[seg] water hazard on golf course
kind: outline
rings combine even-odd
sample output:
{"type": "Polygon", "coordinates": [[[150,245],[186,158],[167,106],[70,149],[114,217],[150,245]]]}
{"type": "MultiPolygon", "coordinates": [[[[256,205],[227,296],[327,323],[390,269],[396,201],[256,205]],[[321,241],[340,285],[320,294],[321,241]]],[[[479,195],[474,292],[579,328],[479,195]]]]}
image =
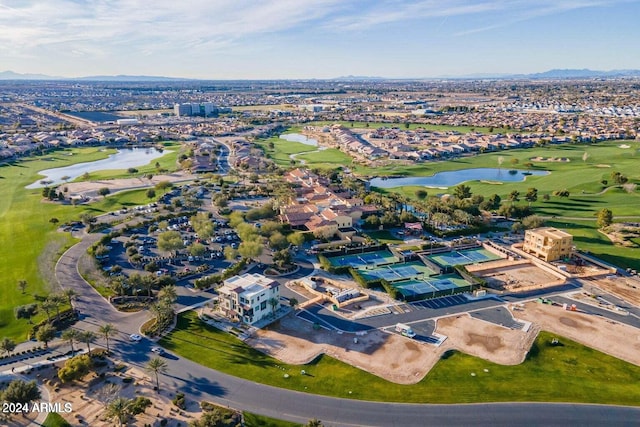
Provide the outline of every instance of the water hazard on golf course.
{"type": "Polygon", "coordinates": [[[120,149],[114,154],[105,159],[90,162],[78,163],[64,167],[42,170],[37,173],[44,176],[25,188],[32,189],[61,184],[66,181],[71,181],[81,176],[85,173],[89,173],[104,170],[118,170],[147,165],[151,161],[161,157],[170,151],[167,150],[161,151],[154,148],[132,148],[128,149],[120,149]]]}
{"type": "Polygon", "coordinates": [[[452,171],[439,172],[431,176],[425,177],[382,178],[375,178],[369,181],[371,186],[381,188],[390,188],[408,186],[447,187],[455,186],[461,183],[469,181],[515,182],[520,182],[525,180],[527,176],[531,175],[538,176],[548,175],[549,171],[534,171],[512,170],[493,168],[475,168],[452,171]]]}

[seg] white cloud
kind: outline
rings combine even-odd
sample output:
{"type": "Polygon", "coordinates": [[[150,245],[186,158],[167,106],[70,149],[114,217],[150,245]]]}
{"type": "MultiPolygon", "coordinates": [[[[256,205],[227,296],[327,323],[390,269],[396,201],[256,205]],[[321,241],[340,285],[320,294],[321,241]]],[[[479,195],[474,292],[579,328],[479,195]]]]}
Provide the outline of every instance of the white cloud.
{"type": "Polygon", "coordinates": [[[160,46],[170,49],[228,46],[231,41],[258,34],[286,30],[323,17],[340,4],[340,0],[262,0],[258,2],[249,0],[192,0],[188,1],[160,0],[100,0],[85,2],[69,0],[50,0],[0,1],[0,51],[32,49],[41,46],[69,45],[71,51],[78,45],[93,43],[105,50],[125,44],[144,50],[151,50],[160,46]]]}
{"type": "Polygon", "coordinates": [[[383,24],[406,21],[410,21],[461,16],[483,15],[491,19],[491,14],[499,13],[507,18],[501,16],[500,21],[474,29],[458,33],[464,34],[488,30],[525,20],[567,11],[586,8],[611,6],[617,3],[632,3],[638,0],[468,0],[385,0],[376,2],[375,5],[362,13],[348,16],[340,16],[327,23],[328,27],[347,31],[354,30],[365,30],[383,24]]]}

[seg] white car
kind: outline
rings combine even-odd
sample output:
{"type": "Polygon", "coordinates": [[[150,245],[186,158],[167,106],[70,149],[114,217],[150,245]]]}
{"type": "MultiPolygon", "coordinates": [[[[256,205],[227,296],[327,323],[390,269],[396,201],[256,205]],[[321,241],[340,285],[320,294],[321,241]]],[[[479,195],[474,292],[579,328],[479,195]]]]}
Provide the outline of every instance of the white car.
{"type": "Polygon", "coordinates": [[[131,334],[129,337],[131,341],[136,342],[140,341],[143,338],[140,335],[136,334],[131,334]]]}
{"type": "Polygon", "coordinates": [[[159,355],[163,355],[165,350],[160,347],[153,347],[152,346],[151,351],[159,355]]]}

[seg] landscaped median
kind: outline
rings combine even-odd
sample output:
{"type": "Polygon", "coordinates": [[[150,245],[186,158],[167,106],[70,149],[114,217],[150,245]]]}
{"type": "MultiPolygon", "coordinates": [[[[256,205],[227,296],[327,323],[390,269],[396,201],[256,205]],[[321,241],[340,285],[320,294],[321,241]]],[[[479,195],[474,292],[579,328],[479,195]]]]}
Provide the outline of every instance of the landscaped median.
{"type": "Polygon", "coordinates": [[[504,402],[509,401],[568,402],[637,405],[637,385],[640,380],[640,367],[622,361],[561,337],[558,345],[551,344],[555,335],[545,332],[540,333],[524,363],[516,366],[503,366],[457,352],[447,352],[436,366],[422,381],[413,385],[401,385],[392,383],[327,356],[321,356],[308,365],[287,365],[248,346],[234,336],[202,323],[194,311],[179,315],[176,328],[160,341],[161,345],[183,357],[192,359],[207,367],[239,377],[277,387],[330,396],[377,401],[424,403],[504,402]]]}

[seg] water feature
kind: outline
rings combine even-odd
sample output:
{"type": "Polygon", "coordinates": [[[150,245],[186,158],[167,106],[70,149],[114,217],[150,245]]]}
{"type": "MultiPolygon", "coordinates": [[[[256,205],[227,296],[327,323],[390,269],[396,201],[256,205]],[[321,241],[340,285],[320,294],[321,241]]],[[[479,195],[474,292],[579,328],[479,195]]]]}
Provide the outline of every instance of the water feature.
{"type": "Polygon", "coordinates": [[[528,175],[542,176],[550,173],[547,171],[530,171],[514,170],[491,168],[476,168],[451,171],[440,172],[428,177],[384,178],[375,178],[369,181],[371,186],[381,188],[389,188],[407,186],[448,187],[454,186],[467,181],[517,182],[524,181],[528,175]]]}
{"type": "Polygon", "coordinates": [[[296,133],[288,133],[290,134],[285,134],[279,135],[279,138],[282,139],[292,142],[297,142],[308,145],[312,146],[316,146],[318,145],[318,141],[316,139],[310,138],[304,135],[296,133]]]}
{"type": "Polygon", "coordinates": [[[63,177],[68,177],[66,181],[71,181],[87,172],[89,173],[102,170],[119,170],[146,165],[153,160],[158,158],[169,152],[168,150],[161,151],[154,148],[132,148],[130,149],[119,149],[116,153],[109,156],[108,158],[91,162],[79,163],[64,167],[42,170],[37,173],[44,176],[25,188],[30,189],[41,188],[45,186],[41,181],[46,181],[48,186],[57,185],[64,182],[63,177]]]}

